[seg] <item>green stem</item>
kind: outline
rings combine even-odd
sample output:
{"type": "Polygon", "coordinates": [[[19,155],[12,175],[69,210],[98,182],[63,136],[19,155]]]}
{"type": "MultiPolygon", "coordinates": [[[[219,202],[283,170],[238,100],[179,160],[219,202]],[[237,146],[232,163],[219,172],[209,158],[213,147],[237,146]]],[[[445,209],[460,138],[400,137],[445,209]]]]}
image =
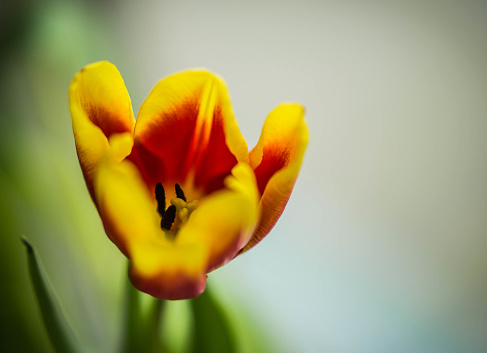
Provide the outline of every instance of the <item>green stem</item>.
{"type": "Polygon", "coordinates": [[[142,294],[132,286],[128,278],[126,282],[125,317],[125,322],[123,332],[121,353],[134,353],[145,352],[149,353],[162,351],[160,339],[160,330],[161,318],[165,303],[162,299],[151,298],[152,302],[149,309],[148,313],[144,314],[141,303],[141,298],[142,294]]]}
{"type": "Polygon", "coordinates": [[[148,352],[160,352],[164,351],[162,345],[160,338],[161,328],[161,318],[166,302],[160,299],[154,298],[149,312],[149,316],[147,321],[147,325],[145,334],[147,341],[147,346],[148,352]]]}
{"type": "Polygon", "coordinates": [[[237,351],[235,337],[229,320],[223,308],[213,296],[208,288],[200,296],[190,301],[193,314],[193,333],[191,349],[191,353],[209,353],[218,352],[233,353],[237,351]]]}
{"type": "Polygon", "coordinates": [[[124,327],[122,335],[122,342],[121,353],[136,353],[140,344],[141,328],[141,305],[138,291],[133,287],[129,280],[126,280],[125,301],[125,312],[124,327]]]}

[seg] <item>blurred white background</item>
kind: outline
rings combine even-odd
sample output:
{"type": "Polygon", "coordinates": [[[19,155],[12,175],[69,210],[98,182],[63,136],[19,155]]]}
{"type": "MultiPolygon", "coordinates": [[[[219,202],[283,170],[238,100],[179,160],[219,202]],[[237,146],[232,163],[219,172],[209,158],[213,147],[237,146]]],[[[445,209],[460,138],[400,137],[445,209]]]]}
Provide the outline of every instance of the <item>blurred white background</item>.
{"type": "Polygon", "coordinates": [[[264,119],[270,110],[282,101],[299,101],[306,106],[311,139],[299,179],[284,215],[269,236],[252,251],[210,275],[209,284],[218,286],[220,293],[253,310],[281,344],[282,352],[487,352],[487,66],[487,3],[483,1],[174,1],[131,2],[127,0],[114,9],[109,20],[126,54],[123,64],[116,62],[126,81],[136,111],[155,83],[169,73],[191,67],[206,67],[227,79],[236,117],[250,148],[257,142],[264,119]]]}

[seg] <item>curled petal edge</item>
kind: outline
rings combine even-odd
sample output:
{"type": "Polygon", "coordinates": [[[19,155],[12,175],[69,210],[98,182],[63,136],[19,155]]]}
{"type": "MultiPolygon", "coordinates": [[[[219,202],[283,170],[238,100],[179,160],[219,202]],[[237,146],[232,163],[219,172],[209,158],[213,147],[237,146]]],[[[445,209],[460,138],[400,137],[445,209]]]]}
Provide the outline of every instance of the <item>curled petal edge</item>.
{"type": "Polygon", "coordinates": [[[130,99],[123,80],[117,68],[109,62],[103,61],[88,65],[75,75],[69,89],[69,105],[72,121],[72,125],[78,157],[85,181],[91,196],[94,201],[93,178],[99,163],[109,148],[108,139],[111,134],[128,132],[133,133],[135,123],[130,99]]]}
{"type": "Polygon", "coordinates": [[[262,194],[259,204],[260,219],[251,239],[240,253],[246,252],[262,240],[272,229],[282,214],[289,199],[301,167],[308,141],[308,130],[304,115],[305,109],[298,103],[288,103],[280,105],[271,112],[265,122],[260,139],[250,154],[250,164],[255,171],[259,187],[262,194]]]}

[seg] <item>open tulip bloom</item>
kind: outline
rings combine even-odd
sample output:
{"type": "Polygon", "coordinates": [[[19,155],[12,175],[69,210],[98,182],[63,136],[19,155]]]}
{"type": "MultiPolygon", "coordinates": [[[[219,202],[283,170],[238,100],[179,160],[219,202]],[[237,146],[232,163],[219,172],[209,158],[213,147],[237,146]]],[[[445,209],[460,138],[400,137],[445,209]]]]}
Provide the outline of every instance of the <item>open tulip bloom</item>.
{"type": "Polygon", "coordinates": [[[227,89],[222,79],[209,71],[198,69],[176,73],[160,81],[153,89],[141,107],[135,124],[130,98],[119,71],[110,62],[97,62],[84,67],[75,77],[69,89],[70,109],[78,157],[87,187],[101,218],[108,237],[130,261],[129,275],[132,283],[139,290],[158,298],[171,300],[193,298],[202,293],[206,286],[207,274],[251,248],[266,236],[277,222],[287,203],[298,175],[307,144],[308,134],[302,105],[293,103],[281,104],[271,112],[265,121],[259,141],[250,153],[233,114],[227,89]]]}

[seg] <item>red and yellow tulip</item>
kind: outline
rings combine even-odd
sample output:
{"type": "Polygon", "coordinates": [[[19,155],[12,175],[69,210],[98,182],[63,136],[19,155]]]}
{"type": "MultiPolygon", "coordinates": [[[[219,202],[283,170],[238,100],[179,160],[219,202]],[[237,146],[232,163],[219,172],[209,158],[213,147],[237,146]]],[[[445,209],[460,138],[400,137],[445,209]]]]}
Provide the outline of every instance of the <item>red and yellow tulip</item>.
{"type": "Polygon", "coordinates": [[[208,273],[232,260],[237,255],[248,250],[265,237],[277,222],[289,199],[301,165],[308,139],[303,106],[293,103],[279,105],[267,117],[259,141],[250,153],[233,114],[227,89],[222,79],[206,70],[190,70],[174,74],[160,81],[153,89],[141,107],[135,122],[130,99],[122,78],[116,67],[108,62],[97,62],[84,67],[75,77],[70,87],[69,98],[73,129],[79,161],[88,189],[102,220],[106,233],[111,240],[130,261],[130,279],[136,288],[155,297],[165,299],[183,299],[196,297],[204,291],[208,273]]]}

